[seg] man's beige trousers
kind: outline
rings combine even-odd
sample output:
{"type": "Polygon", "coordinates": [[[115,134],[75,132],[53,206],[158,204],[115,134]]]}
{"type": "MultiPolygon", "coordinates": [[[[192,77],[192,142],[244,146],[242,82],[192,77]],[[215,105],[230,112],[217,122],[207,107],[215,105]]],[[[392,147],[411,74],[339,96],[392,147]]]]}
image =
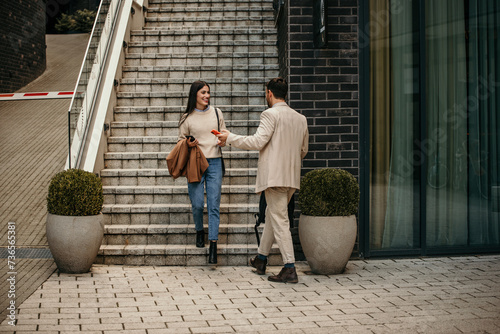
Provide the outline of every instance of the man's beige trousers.
{"type": "Polygon", "coordinates": [[[295,188],[281,187],[274,187],[265,189],[265,195],[267,204],[264,228],[260,245],[258,249],[258,253],[263,255],[268,256],[275,240],[281,252],[284,264],[291,263],[295,263],[293,244],[290,229],[288,214],[288,203],[295,191],[295,188]]]}

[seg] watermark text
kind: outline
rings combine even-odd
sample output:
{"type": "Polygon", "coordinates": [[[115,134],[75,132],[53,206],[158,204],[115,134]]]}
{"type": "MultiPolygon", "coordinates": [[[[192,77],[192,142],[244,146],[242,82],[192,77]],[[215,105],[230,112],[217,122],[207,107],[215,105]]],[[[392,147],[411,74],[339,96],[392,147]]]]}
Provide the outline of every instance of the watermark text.
{"type": "Polygon", "coordinates": [[[7,308],[8,311],[7,316],[8,321],[7,322],[10,326],[15,326],[16,322],[16,278],[17,274],[16,269],[16,226],[15,222],[8,222],[8,229],[7,240],[8,244],[7,271],[7,282],[8,290],[7,297],[9,302],[7,308]]]}

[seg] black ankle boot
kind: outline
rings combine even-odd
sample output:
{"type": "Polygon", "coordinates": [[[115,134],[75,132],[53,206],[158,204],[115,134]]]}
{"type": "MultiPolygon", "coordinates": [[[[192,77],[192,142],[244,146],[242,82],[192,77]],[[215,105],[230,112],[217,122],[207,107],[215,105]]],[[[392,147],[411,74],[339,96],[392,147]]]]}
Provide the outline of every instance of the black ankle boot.
{"type": "Polygon", "coordinates": [[[209,261],[207,261],[211,264],[217,264],[217,241],[210,241],[209,256],[209,261]]]}
{"type": "Polygon", "coordinates": [[[201,248],[203,248],[205,246],[204,241],[205,234],[204,230],[200,230],[202,231],[196,231],[196,247],[201,248]]]}
{"type": "Polygon", "coordinates": [[[262,275],[264,275],[266,270],[267,260],[263,260],[256,256],[255,258],[251,259],[250,260],[250,265],[255,268],[257,269],[257,274],[262,275]]]}

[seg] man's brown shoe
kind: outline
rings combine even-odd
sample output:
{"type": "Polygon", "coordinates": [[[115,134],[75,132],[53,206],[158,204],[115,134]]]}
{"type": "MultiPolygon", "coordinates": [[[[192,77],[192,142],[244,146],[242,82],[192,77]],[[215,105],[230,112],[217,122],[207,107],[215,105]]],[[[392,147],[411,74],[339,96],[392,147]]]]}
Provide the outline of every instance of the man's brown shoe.
{"type": "Polygon", "coordinates": [[[255,268],[257,269],[257,274],[262,275],[264,275],[265,274],[267,261],[261,259],[257,256],[255,257],[256,258],[250,259],[250,265],[255,268]]]}
{"type": "Polygon", "coordinates": [[[296,270],[295,268],[288,268],[284,267],[277,276],[270,276],[269,275],[268,280],[272,282],[289,283],[298,283],[298,279],[297,275],[296,270]]]}

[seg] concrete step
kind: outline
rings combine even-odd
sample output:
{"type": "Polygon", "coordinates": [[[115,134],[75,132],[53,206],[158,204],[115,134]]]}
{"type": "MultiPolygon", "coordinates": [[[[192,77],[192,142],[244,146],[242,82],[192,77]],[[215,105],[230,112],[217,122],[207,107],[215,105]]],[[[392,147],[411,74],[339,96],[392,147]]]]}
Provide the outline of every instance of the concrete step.
{"type": "Polygon", "coordinates": [[[114,120],[119,122],[142,121],[176,121],[178,122],[185,108],[186,107],[181,105],[175,106],[146,106],[129,106],[125,107],[121,106],[114,106],[114,120]]]}
{"type": "MultiPolygon", "coordinates": [[[[111,265],[117,264],[126,265],[191,266],[211,266],[208,262],[208,247],[202,248],[198,248],[193,245],[182,246],[174,245],[102,245],[96,263],[111,265]]],[[[257,244],[224,244],[220,243],[217,248],[218,260],[218,266],[244,266],[248,265],[250,259],[255,257],[257,253],[257,244]]],[[[273,266],[282,264],[281,256],[276,245],[274,245],[268,258],[268,265],[273,266]]]]}
{"type": "MultiPolygon", "coordinates": [[[[177,92],[183,96],[187,96],[193,80],[185,79],[150,78],[125,78],[120,80],[119,92],[177,92]]],[[[222,92],[234,92],[239,94],[249,92],[249,94],[254,94],[254,92],[264,91],[264,80],[260,78],[249,80],[248,78],[245,83],[238,80],[234,80],[228,79],[224,82],[214,83],[215,84],[207,83],[210,85],[211,93],[222,92]]]]}
{"type": "MultiPolygon", "coordinates": [[[[117,95],[117,106],[177,106],[186,105],[188,98],[186,92],[119,92],[117,95]]],[[[265,93],[260,91],[256,92],[220,92],[211,92],[211,104],[216,106],[223,105],[263,105],[265,102],[265,93]]],[[[224,114],[226,112],[221,109],[224,114]]]]}
{"type": "MultiPolygon", "coordinates": [[[[180,177],[174,180],[166,168],[160,169],[161,168],[125,169],[115,169],[109,168],[101,171],[101,177],[103,186],[163,186],[167,185],[174,186],[184,186],[188,183],[185,177],[180,177]]],[[[223,185],[240,185],[242,184],[255,185],[255,181],[257,170],[256,166],[252,168],[226,168],[226,174],[223,180],[223,185]]]]}
{"type": "MultiPolygon", "coordinates": [[[[124,225],[147,224],[194,224],[192,219],[191,203],[188,201],[184,203],[173,204],[169,203],[159,204],[107,204],[103,205],[104,225],[124,225]]],[[[254,214],[258,212],[258,202],[252,203],[242,203],[232,204],[222,203],[220,206],[220,223],[223,224],[250,224],[255,223],[255,219],[254,214]]],[[[204,223],[208,224],[208,219],[205,208],[204,223]]]]}
{"type": "MultiPolygon", "coordinates": [[[[163,169],[167,168],[166,158],[170,151],[162,152],[147,152],[141,151],[139,152],[107,152],[104,157],[105,167],[111,169],[152,169],[156,168],[163,169]]],[[[225,167],[234,169],[249,168],[255,168],[257,164],[258,153],[254,151],[245,151],[234,149],[236,150],[224,150],[223,153],[225,167]]]]}
{"type": "Polygon", "coordinates": [[[272,0],[149,0],[149,8],[169,8],[173,7],[182,8],[191,7],[195,6],[201,8],[205,8],[227,6],[234,6],[244,8],[259,6],[267,7],[272,9],[272,0]]]}
{"type": "Polygon", "coordinates": [[[144,153],[148,152],[152,152],[156,154],[156,152],[169,152],[175,145],[177,141],[177,137],[171,136],[151,136],[147,137],[137,136],[129,136],[125,137],[108,137],[108,152],[127,152],[136,154],[140,152],[144,153]]]}
{"type": "MultiPolygon", "coordinates": [[[[106,157],[112,157],[109,154],[117,152],[125,152],[134,154],[143,153],[163,154],[165,157],[174,147],[177,144],[178,138],[177,136],[126,136],[122,137],[108,137],[108,151],[106,157]]],[[[231,160],[238,159],[241,157],[245,158],[252,157],[252,154],[247,151],[229,148],[231,149],[222,149],[226,157],[231,160]]],[[[138,158],[143,158],[142,156],[138,156],[138,158]]]]}
{"type": "MultiPolygon", "coordinates": [[[[104,204],[103,209],[103,213],[130,213],[153,214],[175,214],[180,213],[182,214],[187,213],[191,214],[191,207],[190,203],[171,204],[169,203],[156,204],[149,203],[145,204],[104,204]]],[[[258,203],[233,203],[227,204],[221,204],[220,210],[221,214],[243,214],[252,214],[258,212],[258,203]]],[[[184,221],[183,223],[188,223],[184,221]]]]}
{"type": "Polygon", "coordinates": [[[274,18],[272,13],[267,15],[251,16],[247,18],[241,18],[233,16],[231,17],[227,17],[220,14],[211,16],[205,16],[201,17],[197,16],[192,17],[172,16],[167,15],[159,17],[146,17],[145,22],[148,27],[156,27],[164,29],[172,29],[187,28],[195,26],[200,27],[209,27],[216,29],[229,26],[233,27],[272,28],[274,27],[274,18]]]}
{"type": "MultiPolygon", "coordinates": [[[[207,53],[200,54],[194,54],[184,55],[165,53],[127,53],[126,58],[126,66],[184,66],[188,65],[209,66],[257,65],[268,64],[276,64],[278,55],[277,52],[250,52],[248,53],[234,52],[207,53]]],[[[234,80],[248,80],[248,78],[230,78],[234,80]]],[[[184,78],[179,78],[175,80],[181,80],[184,78]]]]}
{"type": "MultiPolygon", "coordinates": [[[[166,43],[177,43],[183,46],[181,43],[198,43],[202,45],[211,45],[214,43],[221,45],[240,45],[244,43],[255,45],[260,45],[268,41],[271,45],[276,44],[276,33],[268,29],[235,29],[231,30],[227,29],[222,32],[218,30],[200,29],[196,30],[190,29],[183,29],[179,30],[147,30],[133,31],[129,46],[136,46],[136,43],[151,43],[155,42],[166,43]]],[[[173,44],[175,47],[180,45],[173,44]]]]}
{"type": "MultiPolygon", "coordinates": [[[[144,152],[138,153],[106,153],[105,158],[105,168],[114,169],[151,169],[156,168],[163,169],[167,169],[166,157],[168,153],[159,153],[161,154],[152,153],[151,157],[158,156],[158,158],[147,159],[148,153],[144,152]]],[[[230,152],[224,152],[223,155],[226,169],[229,168],[237,169],[248,168],[253,168],[257,166],[257,157],[251,157],[247,154],[241,153],[239,157],[228,158],[230,152]]]]}
{"type": "MultiPolygon", "coordinates": [[[[161,98],[180,99],[185,98],[189,91],[178,91],[162,89],[163,90],[157,89],[163,85],[161,84],[151,84],[143,83],[143,79],[140,79],[129,81],[122,79],[125,83],[123,89],[135,89],[132,91],[123,91],[121,88],[118,94],[118,98],[142,98],[146,97],[151,98],[161,98]],[[146,88],[155,88],[154,92],[146,88]]],[[[214,99],[237,97],[260,97],[265,96],[263,89],[254,91],[244,90],[218,89],[220,90],[211,89],[210,94],[211,102],[214,99]]],[[[233,103],[223,103],[225,104],[234,105],[233,103]]],[[[238,105],[245,104],[251,104],[249,103],[241,103],[238,105]]],[[[186,101],[180,101],[183,106],[183,102],[188,102],[186,101]]]]}
{"type": "MultiPolygon", "coordinates": [[[[137,121],[135,122],[112,122],[110,128],[111,132],[111,136],[115,137],[132,136],[178,136],[178,121],[153,121],[149,122],[145,121],[137,121]]],[[[256,121],[229,120],[225,122],[227,129],[240,135],[250,135],[254,134],[260,122],[256,121]]],[[[232,149],[231,147],[227,147],[223,150],[232,149]]]]}
{"type": "Polygon", "coordinates": [[[269,14],[269,6],[252,6],[250,7],[244,6],[224,5],[220,6],[202,7],[187,4],[185,7],[165,6],[161,7],[149,7],[147,13],[147,18],[162,17],[192,19],[196,19],[212,17],[237,18],[244,20],[255,18],[262,18],[269,14]]]}
{"type": "Polygon", "coordinates": [[[188,79],[192,81],[204,78],[209,83],[218,79],[223,79],[228,80],[231,78],[247,78],[247,80],[262,80],[272,74],[277,74],[279,69],[277,64],[246,64],[233,66],[225,65],[213,65],[209,66],[193,65],[150,66],[123,66],[123,79],[133,78],[156,79],[188,79]]]}
{"type": "MultiPolygon", "coordinates": [[[[158,61],[165,63],[172,63],[170,59],[162,61],[158,58],[151,60],[140,60],[130,61],[139,65],[127,65],[123,67],[123,78],[119,81],[125,84],[133,82],[127,79],[154,79],[158,81],[151,81],[151,85],[158,84],[164,84],[183,83],[183,88],[179,91],[183,91],[185,86],[189,86],[193,81],[202,79],[207,82],[210,86],[217,83],[221,84],[225,83],[244,84],[249,84],[248,91],[253,89],[260,91],[264,89],[264,85],[270,75],[278,75],[278,70],[277,66],[267,59],[259,59],[251,63],[244,63],[244,61],[238,61],[218,59],[213,58],[212,61],[217,65],[210,65],[206,64],[202,65],[204,59],[199,59],[200,62],[183,60],[189,64],[175,65],[143,65],[143,63],[153,63],[158,61]]],[[[142,82],[138,81],[140,83],[147,83],[146,81],[142,82]]],[[[211,87],[214,92],[215,87],[211,87]]]]}
{"type": "MultiPolygon", "coordinates": [[[[194,226],[190,203],[189,200],[184,203],[144,204],[105,204],[103,209],[104,217],[104,225],[155,225],[159,224],[178,225],[187,225],[194,226]]],[[[258,203],[249,203],[248,201],[244,203],[234,204],[221,203],[220,210],[220,224],[255,224],[255,215],[258,211],[258,203]]],[[[205,204],[204,225],[207,226],[208,220],[205,204]]]]}
{"type": "MultiPolygon", "coordinates": [[[[103,241],[103,245],[194,245],[196,241],[196,231],[193,224],[176,224],[172,225],[166,224],[149,224],[142,225],[138,224],[136,225],[106,225],[104,230],[105,236],[103,241]]],[[[255,224],[220,224],[218,244],[248,244],[252,245],[257,243],[257,241],[254,228],[255,224]]],[[[205,228],[205,241],[208,245],[208,228],[205,228]]],[[[263,224],[257,228],[261,235],[263,228],[263,224]]]]}
{"type": "MultiPolygon", "coordinates": [[[[131,42],[145,41],[145,39],[150,37],[156,41],[221,41],[250,40],[258,41],[259,40],[276,40],[276,29],[263,28],[257,27],[233,27],[229,26],[222,29],[213,29],[209,27],[196,27],[188,27],[174,30],[170,29],[159,29],[161,28],[135,30],[131,31],[131,42]],[[173,40],[169,39],[173,36],[173,40]]],[[[97,47],[97,43],[93,46],[97,47]]]]}
{"type": "MultiPolygon", "coordinates": [[[[185,109],[185,105],[165,106],[149,106],[149,104],[145,104],[141,106],[116,106],[114,109],[114,120],[119,122],[140,121],[173,121],[178,122],[185,109]]],[[[262,111],[268,108],[264,103],[253,105],[229,105],[215,104],[212,100],[212,105],[220,108],[224,116],[225,121],[232,120],[259,120],[262,111]]],[[[142,101],[145,103],[150,101],[142,101]]]]}
{"type": "Polygon", "coordinates": [[[169,54],[196,54],[201,55],[205,53],[238,53],[261,52],[276,52],[277,49],[275,40],[268,40],[264,41],[260,40],[244,40],[240,41],[156,41],[130,42],[128,45],[128,53],[146,53],[169,54]]]}
{"type": "MultiPolygon", "coordinates": [[[[162,204],[164,203],[175,204],[190,203],[187,185],[181,186],[103,186],[104,200],[105,204],[162,204]]],[[[254,203],[259,201],[259,195],[255,194],[255,189],[254,185],[223,185],[222,190],[221,203],[254,203]]]]}

